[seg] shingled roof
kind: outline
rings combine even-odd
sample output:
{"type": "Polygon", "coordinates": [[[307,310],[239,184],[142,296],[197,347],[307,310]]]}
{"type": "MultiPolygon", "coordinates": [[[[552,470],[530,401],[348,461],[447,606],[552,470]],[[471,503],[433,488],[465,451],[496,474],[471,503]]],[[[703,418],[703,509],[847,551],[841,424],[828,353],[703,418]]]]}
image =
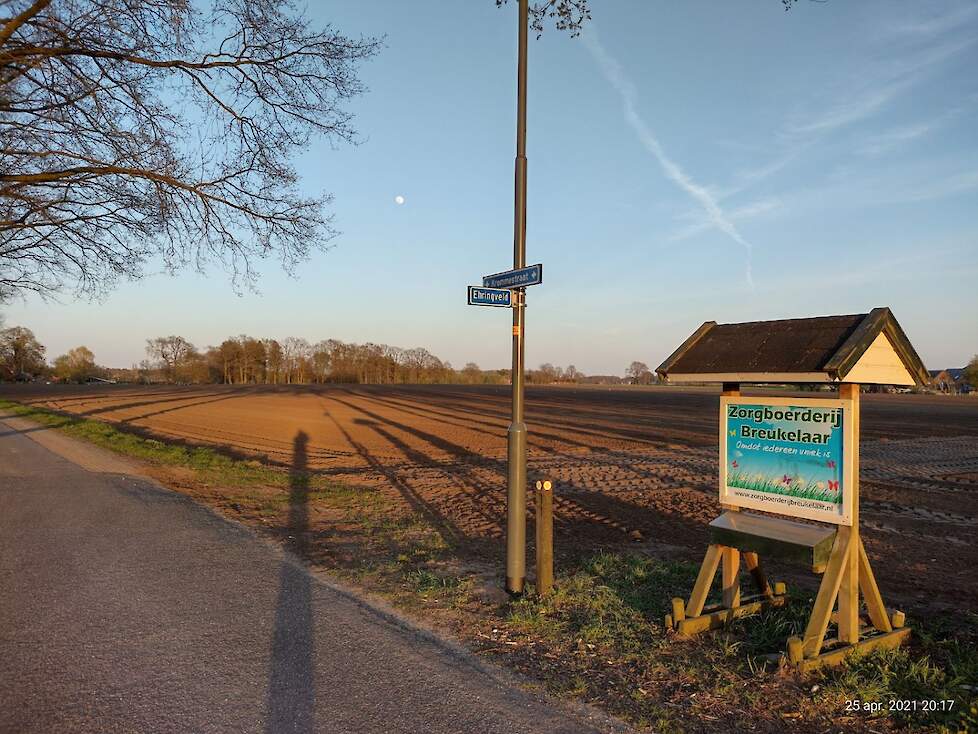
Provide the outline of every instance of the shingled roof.
{"type": "Polygon", "coordinates": [[[927,371],[908,339],[888,308],[877,308],[866,314],[860,314],[728,324],[705,322],[655,371],[672,382],[781,382],[804,383],[846,381],[885,384],[923,384],[927,382],[927,371]]]}

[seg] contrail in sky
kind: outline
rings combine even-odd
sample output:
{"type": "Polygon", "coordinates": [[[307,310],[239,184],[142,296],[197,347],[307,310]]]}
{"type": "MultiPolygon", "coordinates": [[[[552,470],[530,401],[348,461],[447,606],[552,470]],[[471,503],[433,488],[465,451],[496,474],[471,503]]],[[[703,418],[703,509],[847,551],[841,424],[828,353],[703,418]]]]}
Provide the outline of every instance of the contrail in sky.
{"type": "Polygon", "coordinates": [[[744,239],[730,219],[726,216],[713,195],[705,188],[697,183],[674,161],[666,154],[655,134],[636,110],[637,91],[634,85],[625,75],[619,63],[607,53],[591,27],[582,34],[583,43],[592,55],[606,77],[622,98],[625,119],[643,145],[657,160],[665,175],[701,205],[711,224],[743,247],[746,252],[746,278],[750,288],[754,288],[751,265],[752,245],[744,239]]]}

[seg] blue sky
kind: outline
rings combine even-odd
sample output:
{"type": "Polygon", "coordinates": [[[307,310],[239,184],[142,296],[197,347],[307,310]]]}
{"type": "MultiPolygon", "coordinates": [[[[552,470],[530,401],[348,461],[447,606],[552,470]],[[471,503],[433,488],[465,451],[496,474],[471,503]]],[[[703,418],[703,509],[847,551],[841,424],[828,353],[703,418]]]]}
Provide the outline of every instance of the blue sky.
{"type": "MultiPolygon", "coordinates": [[[[584,372],[621,374],[635,358],[654,367],[705,319],[726,322],[858,312],[889,305],[930,368],[963,365],[978,348],[978,5],[968,2],[802,2],[786,14],[780,2],[727,3],[593,0],[593,23],[581,39],[550,31],[530,46],[528,261],[545,263],[545,283],[528,290],[527,363],[573,364],[584,372]]],[[[6,323],[32,327],[53,357],[82,342],[94,350],[99,363],[124,367],[142,358],[145,338],[178,332],[202,348],[234,334],[382,342],[405,347],[424,346],[458,367],[471,360],[486,368],[509,366],[509,311],[465,306],[465,286],[512,265],[516,4],[497,9],[491,0],[441,3],[365,0],[313,3],[312,16],[351,34],[386,35],[386,48],[361,71],[371,91],[352,105],[363,144],[340,148],[315,143],[298,161],[305,188],[334,193],[335,224],[342,233],[328,253],[314,256],[292,280],[268,262],[258,294],[237,295],[219,269],[124,284],[100,303],[21,301],[5,308],[6,323]]]]}

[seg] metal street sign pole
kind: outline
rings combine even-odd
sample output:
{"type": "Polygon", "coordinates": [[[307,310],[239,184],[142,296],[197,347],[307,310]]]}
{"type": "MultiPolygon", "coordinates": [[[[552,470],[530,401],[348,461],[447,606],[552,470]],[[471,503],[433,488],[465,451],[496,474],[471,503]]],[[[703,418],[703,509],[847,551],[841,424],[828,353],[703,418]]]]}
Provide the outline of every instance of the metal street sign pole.
{"type": "MultiPolygon", "coordinates": [[[[524,420],[524,358],[525,288],[514,290],[512,345],[512,421],[508,431],[507,555],[506,590],[514,594],[522,593],[525,585],[526,545],[526,460],[527,430],[524,420]]],[[[526,144],[527,66],[528,0],[519,0],[517,148],[515,167],[514,270],[522,268],[526,265],[526,195],[527,169],[526,144]]]]}

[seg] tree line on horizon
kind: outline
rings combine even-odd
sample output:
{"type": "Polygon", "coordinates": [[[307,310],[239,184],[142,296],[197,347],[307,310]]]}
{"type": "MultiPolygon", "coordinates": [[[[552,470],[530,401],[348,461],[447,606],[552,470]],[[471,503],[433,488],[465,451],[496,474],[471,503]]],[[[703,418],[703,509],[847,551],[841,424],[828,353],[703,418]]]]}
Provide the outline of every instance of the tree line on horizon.
{"type": "MultiPolygon", "coordinates": [[[[472,361],[459,370],[421,347],[406,349],[388,345],[371,343],[358,344],[329,339],[313,343],[303,338],[261,339],[245,335],[227,338],[218,345],[201,350],[183,336],[171,335],[146,340],[146,359],[128,368],[111,368],[98,365],[93,352],[85,346],[75,347],[48,364],[45,345],[40,344],[29,328],[16,326],[0,330],[0,381],[31,381],[40,379],[78,383],[95,380],[151,384],[253,384],[272,385],[341,383],[346,384],[509,384],[510,369],[484,370],[472,361]]],[[[651,384],[656,379],[645,363],[635,361],[628,367],[625,378],[615,375],[585,375],[572,364],[564,368],[547,362],[526,372],[526,381],[531,384],[651,384]]]]}

